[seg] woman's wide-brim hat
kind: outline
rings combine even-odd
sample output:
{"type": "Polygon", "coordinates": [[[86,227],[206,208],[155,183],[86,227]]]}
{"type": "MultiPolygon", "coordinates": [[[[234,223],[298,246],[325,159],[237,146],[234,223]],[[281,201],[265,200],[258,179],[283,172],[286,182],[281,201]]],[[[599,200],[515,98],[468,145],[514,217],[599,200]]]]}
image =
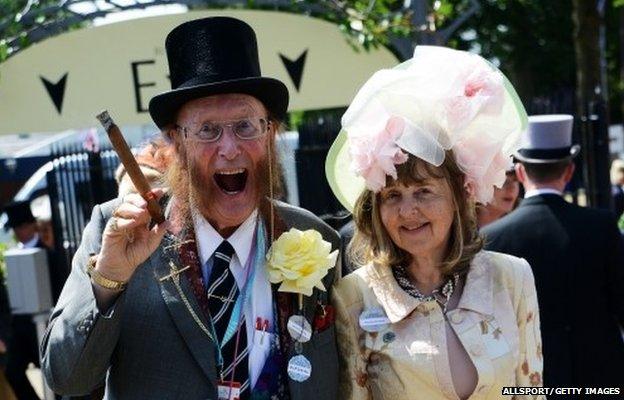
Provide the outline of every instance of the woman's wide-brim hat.
{"type": "Polygon", "coordinates": [[[442,165],[447,150],[453,150],[457,164],[466,175],[466,190],[482,203],[490,202],[495,186],[501,187],[505,180],[505,172],[511,164],[513,155],[520,146],[521,133],[527,128],[527,115],[517,94],[510,82],[496,67],[476,54],[435,46],[417,46],[413,58],[393,68],[376,72],[358,92],[342,119],[342,129],[330,150],[326,162],[326,176],[335,195],[346,209],[352,211],[359,195],[367,188],[377,193],[384,186],[388,175],[396,178],[396,165],[406,161],[409,153],[435,166],[442,165]]]}
{"type": "Polygon", "coordinates": [[[272,117],[283,120],[286,115],[289,99],[288,89],[282,82],[276,79],[261,76],[256,36],[252,28],[243,21],[229,17],[210,17],[186,22],[173,29],[167,37],[165,42],[172,90],[153,97],[149,104],[150,115],[158,127],[162,128],[174,122],[178,111],[186,103],[192,100],[213,95],[237,93],[250,95],[262,102],[272,117]]]}

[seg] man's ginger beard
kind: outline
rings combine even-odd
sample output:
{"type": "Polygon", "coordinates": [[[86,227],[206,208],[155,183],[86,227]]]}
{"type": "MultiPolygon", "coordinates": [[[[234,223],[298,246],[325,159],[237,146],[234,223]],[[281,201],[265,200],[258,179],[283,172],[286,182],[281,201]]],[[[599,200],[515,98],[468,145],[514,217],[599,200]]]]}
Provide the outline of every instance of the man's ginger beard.
{"type": "MultiPolygon", "coordinates": [[[[212,185],[206,185],[202,175],[200,165],[188,160],[184,147],[180,145],[179,150],[181,154],[177,153],[173,163],[168,166],[166,174],[166,181],[171,195],[175,200],[175,218],[173,223],[183,229],[192,227],[191,209],[200,211],[209,209],[209,204],[212,192],[219,189],[212,185]]],[[[269,205],[263,199],[271,198],[271,181],[273,181],[273,199],[280,199],[282,192],[281,177],[281,169],[276,159],[275,146],[273,142],[271,148],[271,168],[269,168],[269,159],[268,154],[257,163],[255,170],[248,171],[247,185],[254,183],[257,186],[255,204],[260,210],[262,216],[267,222],[269,217],[269,205]]],[[[204,179],[213,179],[212,175],[204,179]]]]}

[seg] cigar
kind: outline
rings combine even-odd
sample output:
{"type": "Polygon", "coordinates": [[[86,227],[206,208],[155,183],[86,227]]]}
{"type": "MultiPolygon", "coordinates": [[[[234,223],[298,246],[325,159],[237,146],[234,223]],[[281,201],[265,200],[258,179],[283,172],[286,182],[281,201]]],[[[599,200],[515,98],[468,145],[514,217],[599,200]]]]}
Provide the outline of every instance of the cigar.
{"type": "Polygon", "coordinates": [[[153,220],[159,224],[165,221],[165,217],[157,200],[151,192],[151,188],[140,168],[121,132],[110,116],[107,110],[105,110],[96,116],[96,117],[104,128],[107,133],[114,148],[139,194],[146,200],[148,212],[153,220]]]}

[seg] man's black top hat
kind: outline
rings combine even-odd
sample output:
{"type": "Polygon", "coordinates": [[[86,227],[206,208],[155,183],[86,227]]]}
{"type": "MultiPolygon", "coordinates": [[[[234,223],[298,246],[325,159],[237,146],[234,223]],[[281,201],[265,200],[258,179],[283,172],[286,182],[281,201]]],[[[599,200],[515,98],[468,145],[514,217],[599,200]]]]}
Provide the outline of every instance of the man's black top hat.
{"type": "Polygon", "coordinates": [[[29,202],[25,201],[20,201],[11,203],[4,207],[3,211],[7,213],[8,221],[5,227],[14,228],[24,223],[37,222],[31,211],[29,202]]]}
{"type": "Polygon", "coordinates": [[[166,38],[166,49],[169,65],[172,90],[158,95],[152,98],[149,105],[150,114],[157,126],[161,128],[175,121],[176,114],[182,105],[191,100],[216,94],[239,93],[251,95],[261,101],[273,117],[283,121],[287,111],[289,96],[286,86],[278,80],[261,76],[256,38],[253,29],[243,21],[228,17],[210,17],[183,23],[172,30],[166,38]]]}

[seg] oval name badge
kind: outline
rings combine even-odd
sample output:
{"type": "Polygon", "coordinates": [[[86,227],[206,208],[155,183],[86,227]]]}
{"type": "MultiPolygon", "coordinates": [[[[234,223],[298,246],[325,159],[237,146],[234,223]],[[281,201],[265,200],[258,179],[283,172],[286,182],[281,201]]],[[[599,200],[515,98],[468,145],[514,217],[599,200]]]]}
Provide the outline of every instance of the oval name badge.
{"type": "Polygon", "coordinates": [[[291,358],[288,364],[287,373],[291,379],[297,382],[302,382],[308,379],[311,375],[312,367],[310,362],[304,355],[298,355],[291,358]]]}
{"type": "Polygon", "coordinates": [[[368,332],[378,332],[388,327],[390,323],[390,321],[385,312],[381,307],[375,307],[364,310],[360,315],[359,318],[359,324],[362,329],[368,332]]]}
{"type": "Polygon", "coordinates": [[[294,315],[289,318],[287,325],[287,329],[291,337],[296,341],[304,343],[310,341],[312,334],[312,329],[310,323],[306,320],[304,316],[300,315],[294,315]]]}

